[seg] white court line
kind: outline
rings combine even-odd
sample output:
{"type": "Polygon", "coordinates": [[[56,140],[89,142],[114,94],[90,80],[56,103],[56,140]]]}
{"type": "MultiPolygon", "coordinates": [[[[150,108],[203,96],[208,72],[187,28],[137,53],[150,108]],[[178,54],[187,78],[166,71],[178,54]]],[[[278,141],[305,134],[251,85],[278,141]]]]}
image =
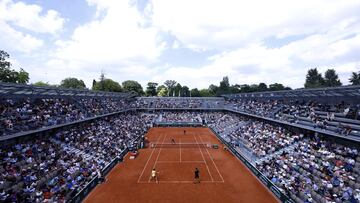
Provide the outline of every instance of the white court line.
{"type": "Polygon", "coordinates": [[[182,162],[181,155],[181,138],[179,138],[180,150],[180,164],[182,162]]]}
{"type": "MultiPolygon", "coordinates": [[[[208,165],[207,164],[201,149],[199,145],[198,146],[198,147],[201,153],[203,159],[205,163],[207,169],[212,181],[214,181],[209,169],[208,165]]],[[[195,136],[194,134],[194,136],[195,140],[197,144],[198,144],[197,140],[195,136]]]]}
{"type": "MultiPolygon", "coordinates": [[[[148,163],[152,156],[152,155],[156,148],[154,148],[151,153],[144,167],[140,176],[139,175],[138,183],[139,183],[142,176],[146,168],[148,163]]],[[[159,140],[161,136],[159,136],[157,140],[155,141],[158,142],[158,140],[159,140]]],[[[163,134],[159,134],[161,135],[163,134]]]]}
{"type": "MultiPolygon", "coordinates": [[[[221,174],[217,166],[214,161],[207,148],[206,149],[206,150],[215,167],[223,182],[224,182],[223,176],[221,174]]],[[[200,139],[203,143],[203,141],[201,137],[200,135],[200,139]]]]}
{"type": "MultiPolygon", "coordinates": [[[[153,168],[155,168],[157,162],[162,149],[161,147],[159,151],[159,152],[155,161],[153,168]]],[[[167,136],[167,135],[166,133],[162,143],[164,143],[165,140],[167,136]]],[[[150,182],[151,178],[151,173],[149,176],[148,182],[150,182]]]]}

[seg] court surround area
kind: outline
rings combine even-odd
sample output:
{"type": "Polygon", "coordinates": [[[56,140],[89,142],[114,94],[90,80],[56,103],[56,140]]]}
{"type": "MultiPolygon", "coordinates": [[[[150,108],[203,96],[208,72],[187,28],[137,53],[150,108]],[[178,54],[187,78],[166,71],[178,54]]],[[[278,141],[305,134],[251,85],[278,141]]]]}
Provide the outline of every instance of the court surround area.
{"type": "Polygon", "coordinates": [[[277,200],[252,174],[239,160],[228,151],[223,149],[222,145],[213,133],[207,128],[166,128],[159,127],[150,129],[146,136],[150,143],[148,148],[140,150],[138,158],[131,160],[126,156],[124,162],[119,164],[108,174],[106,182],[99,185],[95,188],[85,200],[85,202],[277,202],[277,200]],[[194,184],[194,171],[197,167],[200,171],[201,184],[194,184]],[[158,181],[151,179],[151,171],[154,167],[158,173],[158,181]],[[210,146],[215,145],[219,145],[219,149],[215,149],[210,146]]]}

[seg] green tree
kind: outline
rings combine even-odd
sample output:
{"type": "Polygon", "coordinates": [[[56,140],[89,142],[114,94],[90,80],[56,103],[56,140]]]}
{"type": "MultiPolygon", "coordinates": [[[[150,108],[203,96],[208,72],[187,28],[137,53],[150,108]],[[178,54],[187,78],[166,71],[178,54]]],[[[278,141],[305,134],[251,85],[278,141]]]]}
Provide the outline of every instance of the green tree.
{"type": "Polygon", "coordinates": [[[217,95],[227,94],[230,93],[230,85],[228,76],[225,76],[220,83],[220,85],[216,92],[216,96],[217,95]]]}
{"type": "Polygon", "coordinates": [[[251,87],[247,84],[242,84],[244,85],[240,85],[240,89],[241,93],[247,93],[251,92],[251,87]]]}
{"type": "Polygon", "coordinates": [[[74,78],[68,77],[70,78],[66,78],[61,81],[60,86],[60,87],[67,88],[81,89],[85,89],[86,87],[86,86],[83,80],[77,79],[78,78],[74,78]]]}
{"type": "Polygon", "coordinates": [[[199,90],[196,88],[192,89],[191,89],[190,93],[191,97],[200,97],[201,96],[199,90]]]}
{"type": "MultiPolygon", "coordinates": [[[[219,87],[215,85],[211,84],[208,89],[208,92],[213,96],[217,95],[217,94],[219,91],[219,87]]],[[[201,90],[200,91],[201,93],[201,90]]]]}
{"type": "Polygon", "coordinates": [[[157,87],[156,90],[157,94],[161,89],[165,88],[166,90],[167,91],[168,91],[167,87],[165,85],[161,85],[157,87]]]}
{"type": "Polygon", "coordinates": [[[29,82],[29,73],[25,71],[21,68],[20,69],[20,70],[17,75],[17,83],[25,84],[29,82]]]}
{"type": "Polygon", "coordinates": [[[350,81],[352,85],[360,85],[360,70],[358,73],[354,72],[352,72],[352,75],[349,79],[349,83],[350,81]]]}
{"type": "Polygon", "coordinates": [[[156,96],[157,94],[157,89],[156,89],[158,85],[158,83],[152,82],[148,82],[147,85],[146,92],[146,96],[156,96]]]}
{"type": "Polygon", "coordinates": [[[334,69],[329,69],[325,72],[324,79],[324,85],[327,87],[332,87],[341,86],[342,84],[339,79],[338,75],[334,69]]]}
{"type": "Polygon", "coordinates": [[[10,57],[10,55],[6,52],[2,50],[0,50],[0,82],[19,83],[20,83],[24,84],[29,82],[29,74],[21,68],[19,72],[14,70],[15,69],[11,69],[12,65],[8,60],[10,57]]]}
{"type": "Polygon", "coordinates": [[[157,96],[162,97],[164,97],[168,95],[168,91],[166,87],[162,87],[164,88],[161,88],[158,92],[157,96]]]}
{"type": "Polygon", "coordinates": [[[186,86],[182,86],[181,91],[181,96],[184,97],[189,97],[190,95],[190,91],[188,87],[186,86]]]}
{"type": "Polygon", "coordinates": [[[136,81],[132,80],[127,80],[122,83],[122,88],[123,86],[124,91],[129,92],[135,92],[139,95],[143,95],[144,93],[143,89],[141,85],[141,84],[136,81]]]}
{"type": "Polygon", "coordinates": [[[250,92],[258,92],[259,90],[257,89],[259,89],[257,84],[254,84],[250,85],[250,92]]]}
{"type": "Polygon", "coordinates": [[[105,73],[102,71],[99,78],[99,82],[94,86],[92,87],[95,88],[94,91],[96,88],[101,90],[105,89],[104,85],[105,79],[105,73]]]}
{"type": "Polygon", "coordinates": [[[42,87],[50,87],[54,85],[51,85],[47,82],[39,81],[34,83],[31,85],[42,87]]]}
{"type": "Polygon", "coordinates": [[[306,80],[304,86],[306,88],[316,88],[323,87],[324,85],[324,79],[321,74],[321,73],[318,72],[317,68],[313,68],[315,69],[309,69],[307,74],[306,76],[306,80]]]}
{"type": "Polygon", "coordinates": [[[92,90],[96,84],[96,80],[94,78],[92,84],[92,90]]]}
{"type": "Polygon", "coordinates": [[[180,83],[177,83],[175,87],[173,88],[173,92],[170,93],[170,96],[180,97],[181,95],[182,87],[180,83]]]}
{"type": "Polygon", "coordinates": [[[234,94],[239,93],[241,92],[241,88],[240,85],[236,84],[235,85],[231,85],[230,88],[230,93],[234,94]]]}
{"type": "Polygon", "coordinates": [[[212,94],[212,92],[208,89],[201,89],[199,92],[201,97],[212,97],[216,95],[212,94]]]}
{"type": "Polygon", "coordinates": [[[175,80],[166,80],[164,83],[167,88],[168,92],[168,96],[173,93],[173,89],[177,83],[175,80]]]}
{"type": "Polygon", "coordinates": [[[270,84],[269,86],[269,90],[271,91],[275,91],[284,90],[285,88],[283,84],[275,83],[274,84],[270,84]]]}
{"type": "Polygon", "coordinates": [[[116,92],[122,92],[123,90],[121,86],[118,82],[116,82],[111,79],[106,79],[106,78],[101,81],[97,82],[96,81],[95,87],[94,85],[93,90],[99,91],[116,92]]]}
{"type": "Polygon", "coordinates": [[[267,91],[268,89],[267,85],[264,83],[259,83],[258,87],[258,91],[263,92],[263,91],[267,91]]]}

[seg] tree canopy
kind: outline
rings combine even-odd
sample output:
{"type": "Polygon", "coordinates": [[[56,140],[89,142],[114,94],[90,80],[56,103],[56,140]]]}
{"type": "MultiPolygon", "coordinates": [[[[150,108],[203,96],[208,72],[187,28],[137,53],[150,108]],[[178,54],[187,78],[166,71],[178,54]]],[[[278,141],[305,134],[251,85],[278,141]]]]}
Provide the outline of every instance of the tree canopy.
{"type": "Polygon", "coordinates": [[[358,73],[354,72],[352,72],[352,74],[350,78],[349,77],[349,81],[350,83],[351,81],[352,85],[360,85],[360,70],[358,73]]]}
{"type": "Polygon", "coordinates": [[[191,89],[190,93],[191,97],[200,97],[201,96],[199,90],[196,88],[192,89],[191,89]]]}
{"type": "Polygon", "coordinates": [[[66,78],[61,81],[60,86],[60,87],[67,88],[84,89],[86,88],[86,86],[83,80],[77,79],[78,78],[74,78],[68,77],[70,78],[66,78]]]}
{"type": "Polygon", "coordinates": [[[111,79],[109,79],[105,78],[105,73],[102,72],[99,78],[100,81],[98,82],[94,80],[93,81],[93,85],[92,90],[100,91],[115,92],[122,92],[123,90],[121,86],[118,82],[114,81],[111,79]]]}
{"type": "Polygon", "coordinates": [[[175,93],[173,92],[173,88],[176,86],[177,82],[174,80],[166,80],[164,83],[164,84],[167,88],[168,92],[168,96],[172,96],[169,94],[171,94],[175,93]]]}
{"type": "Polygon", "coordinates": [[[306,80],[304,86],[306,88],[316,88],[323,87],[324,85],[324,79],[321,74],[321,73],[318,72],[317,68],[313,68],[315,69],[309,69],[307,74],[306,76],[306,80]]]}
{"type": "Polygon", "coordinates": [[[127,92],[134,92],[138,94],[139,95],[143,95],[144,93],[143,89],[141,85],[141,84],[136,81],[132,80],[127,80],[123,82],[122,81],[122,86],[124,91],[127,92]]]}
{"type": "Polygon", "coordinates": [[[6,52],[2,50],[0,50],[0,82],[18,83],[25,84],[29,82],[29,75],[26,71],[21,68],[20,69],[19,71],[12,69],[12,64],[8,61],[10,57],[10,55],[6,52]]]}
{"type": "MultiPolygon", "coordinates": [[[[218,85],[212,84],[207,88],[201,89],[194,88],[190,90],[189,86],[184,86],[174,80],[167,80],[161,85],[155,82],[148,82],[145,91],[139,82],[132,80],[123,81],[121,86],[118,82],[108,78],[105,78],[105,74],[102,72],[98,82],[94,79],[92,83],[92,90],[119,92],[125,91],[128,92],[135,92],[140,95],[153,96],[167,96],[186,97],[190,96],[195,97],[207,97],[220,96],[224,94],[230,94],[256,92],[287,90],[292,89],[280,83],[267,84],[263,82],[256,84],[231,84],[228,76],[224,76],[218,85]]],[[[332,87],[341,86],[342,84],[335,69],[329,69],[324,72],[324,78],[317,68],[312,68],[307,71],[304,87],[307,88],[332,87]]],[[[29,73],[20,67],[18,71],[14,70],[10,61],[10,56],[6,51],[0,50],[0,82],[21,83],[25,84],[29,82],[29,73]]],[[[57,86],[67,88],[85,89],[86,87],[84,81],[73,77],[62,79],[60,85],[51,85],[47,82],[39,81],[32,84],[39,86],[57,86]]],[[[349,82],[353,85],[360,85],[360,71],[358,72],[352,72],[349,82]]]]}
{"type": "Polygon", "coordinates": [[[164,86],[165,87],[161,87],[158,92],[157,95],[157,96],[162,97],[168,96],[168,91],[166,87],[164,86]]]}
{"type": "Polygon", "coordinates": [[[158,83],[152,82],[148,82],[147,85],[146,90],[145,92],[146,96],[156,96],[157,94],[157,89],[158,83]]]}
{"type": "Polygon", "coordinates": [[[56,87],[56,85],[52,85],[47,82],[39,81],[36,82],[31,85],[42,87],[56,87]]]}
{"type": "Polygon", "coordinates": [[[342,84],[339,79],[338,75],[334,69],[328,69],[325,73],[324,82],[324,86],[328,87],[332,87],[341,86],[342,84]]]}

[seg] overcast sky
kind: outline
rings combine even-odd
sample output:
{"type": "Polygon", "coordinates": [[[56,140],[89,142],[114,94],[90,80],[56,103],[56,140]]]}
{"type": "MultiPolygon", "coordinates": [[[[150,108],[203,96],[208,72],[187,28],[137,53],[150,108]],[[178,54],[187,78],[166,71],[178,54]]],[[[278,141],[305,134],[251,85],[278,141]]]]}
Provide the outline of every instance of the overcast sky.
{"type": "Polygon", "coordinates": [[[107,77],[120,82],[131,79],[139,81],[143,86],[150,81],[162,83],[167,79],[172,79],[190,87],[207,88],[211,83],[218,84],[223,76],[229,76],[231,84],[250,84],[264,82],[268,84],[278,82],[293,88],[303,87],[307,70],[316,67],[323,73],[328,67],[336,69],[343,84],[347,84],[352,71],[360,71],[360,0],[303,0],[299,1],[279,0],[265,1],[255,0],[247,1],[235,0],[75,0],[0,0],[0,48],[10,53],[14,68],[22,67],[30,73],[30,82],[42,81],[57,84],[66,77],[74,77],[83,79],[89,88],[93,79],[98,79],[102,69],[107,77]]]}

